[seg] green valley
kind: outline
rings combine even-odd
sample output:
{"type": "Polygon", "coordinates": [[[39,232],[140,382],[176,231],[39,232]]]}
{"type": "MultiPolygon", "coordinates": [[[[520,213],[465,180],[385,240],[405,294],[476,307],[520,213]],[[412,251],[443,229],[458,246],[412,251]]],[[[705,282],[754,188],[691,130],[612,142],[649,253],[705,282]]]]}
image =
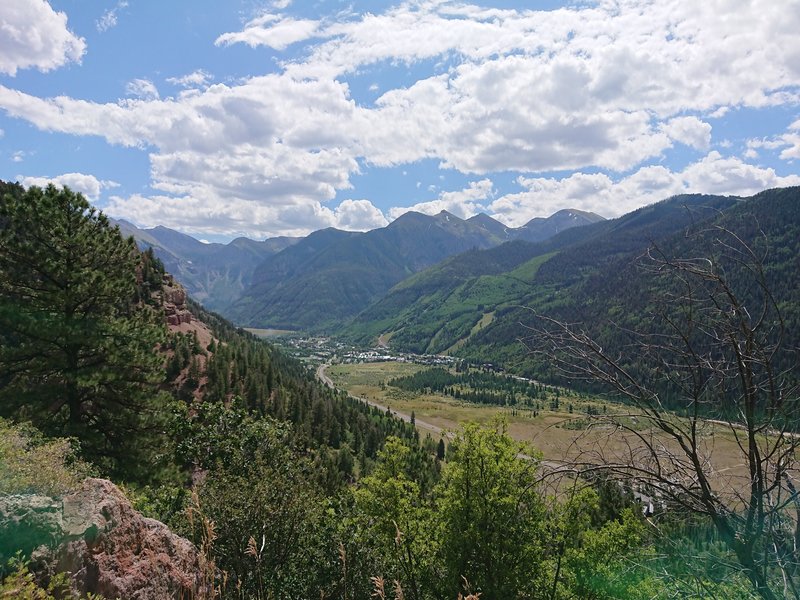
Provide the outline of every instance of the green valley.
{"type": "MultiPolygon", "coordinates": [[[[798,188],[771,190],[748,199],[702,196],[677,197],[622,217],[563,231],[537,243],[513,241],[457,254],[405,278],[357,316],[341,337],[323,338],[265,328],[241,329],[187,297],[152,249],[143,252],[81,197],[67,190],[7,185],[0,208],[0,393],[5,399],[0,427],[0,509],[2,593],[49,599],[95,594],[129,596],[133,586],[172,586],[171,597],[369,598],[546,597],[660,598],[706,593],[774,599],[784,577],[793,577],[791,503],[777,500],[792,492],[800,425],[794,341],[797,337],[798,188]],[[166,546],[138,548],[115,537],[144,525],[85,525],[94,554],[79,552],[63,523],[78,527],[70,507],[75,505],[159,519],[172,530],[166,546]],[[63,553],[102,572],[135,569],[142,577],[86,580],[62,563],[63,553]],[[61,507],[62,521],[31,520],[25,503],[61,507]],[[147,556],[156,551],[172,566],[157,575],[147,556]],[[184,543],[193,552],[195,568],[171,553],[184,543]],[[688,566],[676,547],[699,555],[688,566]],[[114,478],[123,491],[91,474],[114,478]]],[[[347,282],[348,245],[361,237],[327,229],[268,257],[257,270],[313,286],[318,273],[347,282]]],[[[303,290],[305,310],[319,302],[332,317],[336,298],[303,290]]],[[[391,277],[386,254],[374,262],[391,277]]]]}

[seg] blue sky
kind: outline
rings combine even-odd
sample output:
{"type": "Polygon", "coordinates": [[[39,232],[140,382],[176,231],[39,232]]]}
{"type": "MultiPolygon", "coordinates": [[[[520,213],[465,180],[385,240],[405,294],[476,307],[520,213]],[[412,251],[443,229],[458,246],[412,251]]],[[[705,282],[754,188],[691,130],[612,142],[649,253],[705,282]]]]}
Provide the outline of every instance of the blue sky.
{"type": "Polygon", "coordinates": [[[514,227],[569,206],[612,217],[680,192],[750,194],[769,187],[800,185],[800,0],[765,1],[603,0],[585,3],[421,0],[404,2],[317,0],[155,2],[150,0],[108,2],[77,0],[17,0],[0,4],[0,179],[41,185],[51,180],[82,192],[107,213],[145,227],[162,224],[211,241],[305,234],[328,225],[357,231],[382,226],[409,209],[432,213],[445,209],[464,218],[482,211],[514,227]]]}

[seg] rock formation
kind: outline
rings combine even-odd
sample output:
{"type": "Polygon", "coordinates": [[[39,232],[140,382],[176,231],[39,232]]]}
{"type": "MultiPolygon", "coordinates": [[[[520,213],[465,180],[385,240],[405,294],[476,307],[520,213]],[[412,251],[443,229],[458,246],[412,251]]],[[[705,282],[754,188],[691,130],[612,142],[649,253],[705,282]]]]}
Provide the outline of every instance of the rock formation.
{"type": "Polygon", "coordinates": [[[183,323],[192,323],[192,315],[186,305],[187,295],[183,287],[173,281],[171,277],[166,277],[163,286],[163,300],[164,310],[168,325],[177,326],[183,323]]]}
{"type": "Polygon", "coordinates": [[[67,573],[74,592],[78,594],[95,593],[107,598],[131,600],[200,599],[210,597],[203,578],[203,558],[189,541],[174,534],[161,522],[144,517],[134,509],[118,488],[110,481],[99,479],[86,479],[79,490],[58,501],[38,496],[17,496],[0,500],[0,538],[12,534],[30,542],[38,537],[38,547],[32,552],[32,569],[43,581],[57,573],[67,573]]]}

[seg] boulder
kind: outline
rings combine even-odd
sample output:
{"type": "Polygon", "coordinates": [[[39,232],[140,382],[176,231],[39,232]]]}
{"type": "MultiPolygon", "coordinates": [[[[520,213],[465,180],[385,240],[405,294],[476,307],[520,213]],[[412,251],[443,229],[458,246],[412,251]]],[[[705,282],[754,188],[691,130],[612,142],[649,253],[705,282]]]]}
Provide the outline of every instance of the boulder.
{"type": "Polygon", "coordinates": [[[186,294],[185,290],[181,287],[169,287],[164,289],[165,302],[173,304],[178,307],[183,307],[186,303],[186,294]]]}
{"type": "Polygon", "coordinates": [[[75,594],[95,593],[107,598],[119,598],[127,600],[200,599],[212,596],[205,583],[203,558],[189,541],[174,534],[161,522],[144,517],[134,509],[118,488],[110,481],[99,479],[86,479],[77,492],[65,496],[61,501],[35,496],[4,498],[0,502],[0,538],[5,538],[11,527],[15,527],[14,531],[31,533],[41,545],[32,553],[32,569],[43,581],[57,573],[67,573],[75,594]]]}

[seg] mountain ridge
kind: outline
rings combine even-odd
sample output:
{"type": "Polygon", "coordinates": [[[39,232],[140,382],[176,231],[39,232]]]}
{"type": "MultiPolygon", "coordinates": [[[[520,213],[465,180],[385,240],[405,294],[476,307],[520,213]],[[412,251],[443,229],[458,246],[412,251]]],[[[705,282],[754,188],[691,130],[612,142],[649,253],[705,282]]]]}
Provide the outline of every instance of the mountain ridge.
{"type": "MultiPolygon", "coordinates": [[[[433,216],[410,210],[385,227],[340,238],[322,248],[312,243],[319,232],[312,234],[292,247],[265,259],[253,274],[253,282],[231,306],[226,316],[241,324],[257,327],[330,331],[339,327],[404,279],[449,257],[475,248],[486,249],[505,243],[516,231],[485,215],[462,219],[444,210],[433,216]],[[275,267],[284,263],[283,270],[275,267]]],[[[582,225],[585,219],[572,220],[572,226],[582,225]]]]}
{"type": "Polygon", "coordinates": [[[280,237],[257,241],[242,237],[237,238],[226,244],[202,242],[191,236],[163,226],[142,230],[126,220],[110,220],[118,226],[123,234],[133,236],[142,250],[151,247],[169,271],[184,285],[194,299],[212,310],[223,311],[234,300],[249,283],[256,266],[266,258],[296,243],[300,238],[280,237]]]}
{"type": "Polygon", "coordinates": [[[624,321],[627,315],[641,315],[646,308],[641,302],[650,294],[637,265],[649,247],[670,248],[678,255],[703,256],[709,249],[697,245],[698,232],[723,230],[733,222],[743,241],[765,252],[767,273],[782,272],[782,278],[770,277],[778,298],[787,308],[788,328],[797,327],[797,274],[792,272],[791,254],[800,250],[786,231],[800,232],[795,207],[800,199],[800,187],[768,190],[749,197],[716,196],[696,194],[676,196],[616,218],[559,234],[544,242],[521,247],[521,254],[511,261],[512,250],[507,244],[491,250],[457,256],[407,279],[361,313],[341,334],[364,344],[384,334],[394,349],[417,352],[449,352],[479,362],[493,362],[541,378],[547,374],[541,365],[532,370],[529,353],[519,340],[526,333],[521,323],[530,323],[532,310],[573,323],[580,323],[598,335],[608,335],[598,324],[611,319],[624,321]],[[508,254],[506,265],[490,254],[508,254]],[[775,245],[771,254],[760,246],[769,241],[775,245]]]}

